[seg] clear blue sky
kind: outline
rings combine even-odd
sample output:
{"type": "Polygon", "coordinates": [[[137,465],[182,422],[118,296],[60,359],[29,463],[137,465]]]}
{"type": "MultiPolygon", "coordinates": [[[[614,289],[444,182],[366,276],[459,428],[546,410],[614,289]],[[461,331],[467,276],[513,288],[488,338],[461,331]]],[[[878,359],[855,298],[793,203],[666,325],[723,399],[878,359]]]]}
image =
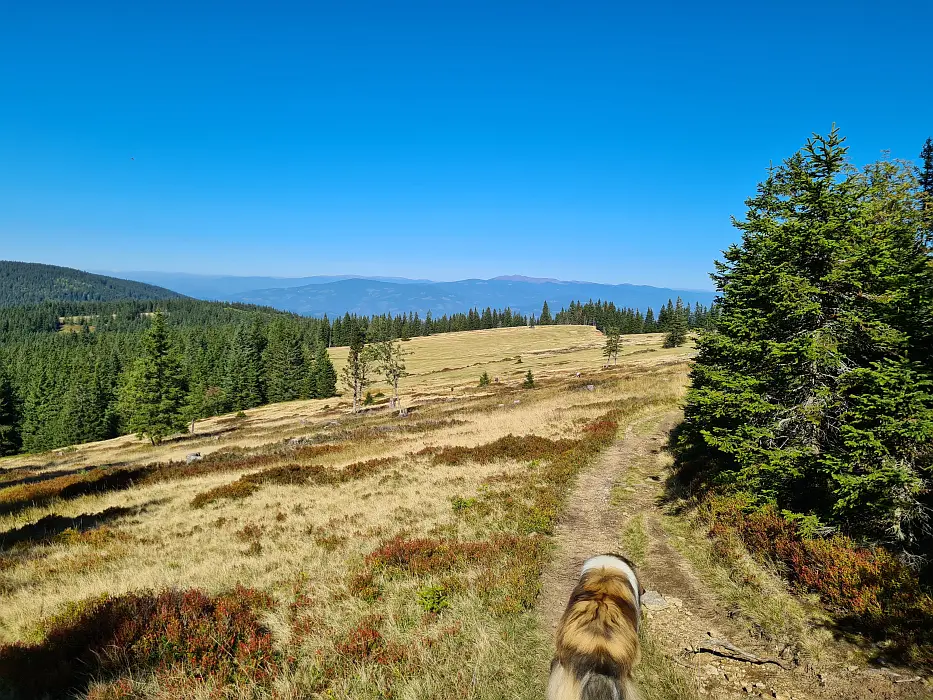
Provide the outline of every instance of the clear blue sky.
{"type": "Polygon", "coordinates": [[[857,163],[875,159],[883,149],[912,160],[933,130],[933,2],[925,1],[662,3],[432,0],[428,2],[173,2],[57,3],[7,2],[0,14],[0,257],[100,269],[284,275],[351,273],[453,279],[509,273],[708,289],[711,262],[737,235],[729,224],[769,165],[795,151],[810,133],[839,123],[857,163]]]}

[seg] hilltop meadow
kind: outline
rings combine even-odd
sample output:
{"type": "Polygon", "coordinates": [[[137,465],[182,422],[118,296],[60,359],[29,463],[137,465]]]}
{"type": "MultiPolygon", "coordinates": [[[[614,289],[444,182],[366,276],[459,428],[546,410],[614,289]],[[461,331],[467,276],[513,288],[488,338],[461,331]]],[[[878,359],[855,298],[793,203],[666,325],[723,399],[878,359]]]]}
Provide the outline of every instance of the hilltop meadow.
{"type": "MultiPolygon", "coordinates": [[[[548,664],[550,645],[533,609],[561,505],[577,473],[613,441],[620,426],[656,410],[676,407],[686,387],[688,349],[661,349],[661,334],[624,336],[617,366],[603,368],[603,334],[590,326],[555,326],[456,333],[407,341],[409,375],[400,384],[405,418],[379,402],[354,417],[345,398],[295,401],[200,421],[194,435],[177,436],[155,447],[132,436],[0,461],[0,524],[3,551],[0,566],[0,671],[11,697],[307,697],[540,697],[548,664]],[[493,381],[480,389],[477,379],[485,370],[493,381]],[[536,388],[521,388],[530,369],[536,388]]],[[[338,369],[346,352],[333,348],[338,369]]],[[[377,402],[388,387],[372,386],[377,402]]]]}

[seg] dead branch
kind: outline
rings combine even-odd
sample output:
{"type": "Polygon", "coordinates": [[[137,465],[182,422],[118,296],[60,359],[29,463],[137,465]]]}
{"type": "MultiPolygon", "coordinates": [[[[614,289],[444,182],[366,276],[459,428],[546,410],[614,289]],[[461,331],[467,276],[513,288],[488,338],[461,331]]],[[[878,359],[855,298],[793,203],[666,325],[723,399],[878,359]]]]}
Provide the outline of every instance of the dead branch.
{"type": "Polygon", "coordinates": [[[791,670],[785,663],[772,657],[759,657],[751,653],[737,647],[727,641],[718,639],[712,639],[707,642],[707,646],[698,645],[694,647],[693,653],[709,653],[726,658],[760,665],[769,664],[774,664],[785,670],[791,670]],[[714,647],[721,647],[733,655],[726,654],[714,647]]]}

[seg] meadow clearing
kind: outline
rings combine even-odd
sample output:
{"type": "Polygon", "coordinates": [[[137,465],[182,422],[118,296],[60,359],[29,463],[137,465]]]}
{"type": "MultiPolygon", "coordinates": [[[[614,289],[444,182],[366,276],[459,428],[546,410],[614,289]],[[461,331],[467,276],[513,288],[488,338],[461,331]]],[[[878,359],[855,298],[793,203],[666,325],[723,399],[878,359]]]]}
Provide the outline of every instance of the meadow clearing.
{"type": "MultiPolygon", "coordinates": [[[[550,655],[548,635],[534,611],[542,571],[552,555],[552,537],[563,502],[579,471],[612,443],[620,427],[652,412],[675,408],[683,397],[690,349],[661,350],[662,335],[625,336],[617,367],[603,368],[602,335],[592,327],[548,326],[448,334],[405,341],[409,374],[400,385],[405,418],[379,404],[354,417],[345,398],[279,404],[198,422],[195,432],[154,447],[132,437],[0,460],[0,676],[10,697],[128,697],[540,698],[550,655]],[[527,371],[533,371],[536,388],[521,388],[527,371]],[[497,383],[477,387],[483,370],[497,383]],[[192,451],[204,458],[185,463],[192,451]]],[[[331,350],[338,372],[347,350],[331,350]]]]}

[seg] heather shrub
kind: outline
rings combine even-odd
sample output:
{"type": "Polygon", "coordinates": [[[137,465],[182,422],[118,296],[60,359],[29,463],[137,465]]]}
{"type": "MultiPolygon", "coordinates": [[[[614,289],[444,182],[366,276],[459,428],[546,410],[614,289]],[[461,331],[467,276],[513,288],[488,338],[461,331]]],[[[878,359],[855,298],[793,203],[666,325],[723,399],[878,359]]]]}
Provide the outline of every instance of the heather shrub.
{"type": "Polygon", "coordinates": [[[746,495],[713,497],[704,504],[701,513],[714,540],[714,552],[727,558],[735,556],[736,538],[756,557],[778,567],[793,584],[804,590],[818,594],[822,601],[845,620],[873,636],[891,637],[902,652],[920,662],[933,663],[933,598],[922,588],[915,572],[884,548],[859,546],[854,540],[837,534],[826,538],[804,536],[799,524],[777,512],[773,505],[754,508],[746,495]]]}
{"type": "MultiPolygon", "coordinates": [[[[265,684],[277,666],[270,633],[259,623],[255,608],[268,608],[272,601],[264,594],[239,587],[230,593],[212,597],[198,590],[131,593],[78,604],[46,622],[44,638],[34,645],[20,642],[0,647],[0,675],[14,691],[25,697],[60,696],[85,689],[91,680],[113,679],[119,675],[174,671],[201,677],[209,677],[221,683],[246,682],[265,684]]],[[[106,692],[116,692],[117,685],[106,692]]]]}

